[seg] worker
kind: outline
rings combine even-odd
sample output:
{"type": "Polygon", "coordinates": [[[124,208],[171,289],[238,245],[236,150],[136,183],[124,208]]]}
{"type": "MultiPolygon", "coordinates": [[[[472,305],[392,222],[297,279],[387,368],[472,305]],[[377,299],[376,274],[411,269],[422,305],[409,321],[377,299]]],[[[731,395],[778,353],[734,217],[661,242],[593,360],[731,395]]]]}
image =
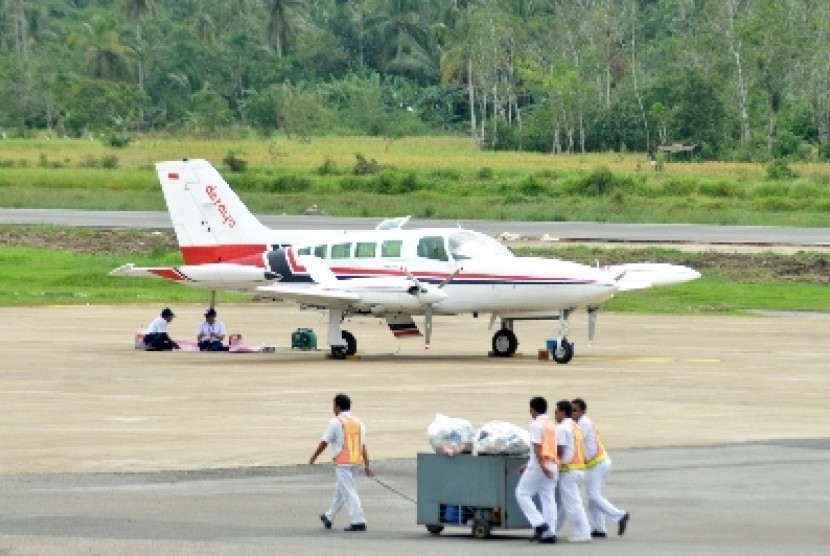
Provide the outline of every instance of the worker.
{"type": "Polygon", "coordinates": [[[583,453],[583,443],[581,430],[572,419],[572,406],[569,400],[561,400],[556,403],[555,413],[557,444],[557,453],[559,460],[559,487],[557,491],[557,531],[563,526],[566,518],[570,522],[573,536],[567,539],[571,542],[591,542],[590,529],[580,494],[580,486],[584,479],[585,469],[585,463],[583,453]]]}
{"type": "Polygon", "coordinates": [[[312,465],[329,444],[334,455],[336,482],[334,498],[329,509],[319,516],[325,528],[330,529],[338,513],[345,503],[350,516],[350,525],[343,530],[348,531],[367,531],[366,521],[356,486],[355,477],[357,468],[363,464],[366,476],[373,477],[365,441],[365,429],[363,423],[351,414],[351,401],[348,395],[340,393],[335,396],[333,402],[333,410],[335,417],[331,419],[317,447],[308,462],[312,465]]]}
{"type": "Polygon", "coordinates": [[[557,514],[556,510],[555,491],[558,469],[558,461],[556,447],[556,425],[547,415],[547,402],[545,398],[537,396],[529,400],[531,420],[528,431],[532,450],[527,463],[519,467],[520,478],[515,491],[516,501],[534,530],[531,541],[547,544],[556,543],[555,527],[557,514]],[[533,501],[533,496],[538,496],[541,506],[541,513],[533,501]]]}
{"type": "Polygon", "coordinates": [[[612,464],[599,437],[599,433],[592,421],[587,415],[587,403],[581,398],[574,398],[572,402],[572,417],[582,431],[584,446],[584,454],[586,466],[585,479],[587,502],[587,515],[591,530],[591,538],[603,538],[607,536],[605,521],[606,516],[618,524],[618,536],[625,533],[630,514],[616,507],[602,495],[602,490],[611,470],[612,464]]]}
{"type": "Polygon", "coordinates": [[[226,334],[225,326],[221,321],[216,318],[217,314],[216,310],[212,306],[204,313],[205,319],[197,329],[197,341],[200,351],[228,351],[229,347],[222,344],[226,334]]]}
{"type": "Polygon", "coordinates": [[[155,318],[144,332],[143,341],[145,350],[152,351],[167,351],[180,348],[179,344],[172,340],[168,333],[168,326],[175,316],[172,310],[168,306],[161,311],[160,316],[155,318]]]}

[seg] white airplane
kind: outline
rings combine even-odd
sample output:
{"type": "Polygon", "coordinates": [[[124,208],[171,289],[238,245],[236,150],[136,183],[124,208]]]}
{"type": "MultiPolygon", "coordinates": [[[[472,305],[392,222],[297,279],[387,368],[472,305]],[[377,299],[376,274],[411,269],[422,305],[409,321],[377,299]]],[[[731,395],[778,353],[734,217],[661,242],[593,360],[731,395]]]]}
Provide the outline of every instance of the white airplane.
{"type": "Polygon", "coordinates": [[[593,339],[598,306],[617,292],[694,280],[701,274],[686,266],[658,263],[637,263],[598,268],[564,260],[516,256],[502,244],[485,234],[460,228],[434,228],[404,229],[409,217],[387,220],[373,230],[271,230],[254,216],[210,163],[204,160],[180,160],[155,164],[184,262],[178,267],[137,267],[129,263],[110,272],[115,276],[156,276],[208,289],[248,292],[260,299],[293,300],[305,307],[328,310],[327,342],[335,359],[356,353],[356,338],[340,326],[345,316],[362,315],[385,318],[395,337],[422,336],[412,316],[424,315],[426,348],[430,345],[433,315],[491,314],[490,328],[498,318],[500,325],[492,338],[492,355],[506,357],[516,353],[518,342],[513,323],[522,320],[559,320],[552,358],[559,363],[569,363],[575,352],[567,337],[571,312],[582,306],[589,311],[589,339],[593,339]]]}

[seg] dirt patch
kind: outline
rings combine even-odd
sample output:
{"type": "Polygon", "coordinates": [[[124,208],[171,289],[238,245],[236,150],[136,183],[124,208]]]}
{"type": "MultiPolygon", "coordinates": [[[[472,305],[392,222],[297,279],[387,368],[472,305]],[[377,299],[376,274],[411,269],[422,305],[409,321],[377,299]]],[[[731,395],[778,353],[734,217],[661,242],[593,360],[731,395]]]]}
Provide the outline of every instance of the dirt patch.
{"type": "MultiPolygon", "coordinates": [[[[802,251],[790,254],[767,252],[740,253],[716,250],[710,246],[702,245],[696,250],[686,249],[589,246],[527,246],[516,244],[511,246],[517,253],[523,255],[554,256],[593,265],[597,263],[607,265],[636,261],[667,262],[686,265],[705,273],[714,273],[740,283],[753,283],[774,280],[808,284],[830,284],[830,253],[802,251]]],[[[161,254],[179,249],[173,232],[125,230],[53,230],[17,226],[0,228],[0,246],[21,246],[52,249],[85,254],[104,254],[124,256],[161,254]]]]}

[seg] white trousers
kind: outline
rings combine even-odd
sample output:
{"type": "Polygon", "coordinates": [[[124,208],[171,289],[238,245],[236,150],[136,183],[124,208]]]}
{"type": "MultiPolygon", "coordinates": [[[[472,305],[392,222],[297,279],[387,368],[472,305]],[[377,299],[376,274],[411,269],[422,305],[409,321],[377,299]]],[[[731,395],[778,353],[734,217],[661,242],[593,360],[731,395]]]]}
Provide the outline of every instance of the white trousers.
{"type": "Polygon", "coordinates": [[[330,522],[334,521],[339,511],[346,505],[350,518],[350,524],[356,524],[365,523],[365,518],[357,490],[355,480],[355,476],[358,466],[352,465],[335,465],[336,483],[335,493],[331,506],[325,513],[326,517],[330,522]]]}
{"type": "Polygon", "coordinates": [[[547,522],[551,535],[555,532],[557,515],[556,508],[555,491],[557,470],[555,464],[551,464],[548,468],[553,472],[552,478],[547,478],[539,466],[528,467],[521,476],[516,487],[515,496],[518,504],[531,526],[537,527],[547,522]],[[536,494],[539,498],[541,507],[541,513],[532,499],[536,494]]]}
{"type": "Polygon", "coordinates": [[[611,460],[607,458],[595,466],[586,470],[586,477],[587,517],[592,530],[606,532],[605,521],[606,516],[614,522],[619,522],[626,513],[616,507],[601,494],[612,467],[611,460]]]}
{"type": "Polygon", "coordinates": [[[574,537],[590,537],[590,528],[580,494],[580,486],[584,479],[585,470],[573,470],[566,472],[560,472],[557,505],[557,530],[561,529],[566,519],[570,523],[574,537]]]}

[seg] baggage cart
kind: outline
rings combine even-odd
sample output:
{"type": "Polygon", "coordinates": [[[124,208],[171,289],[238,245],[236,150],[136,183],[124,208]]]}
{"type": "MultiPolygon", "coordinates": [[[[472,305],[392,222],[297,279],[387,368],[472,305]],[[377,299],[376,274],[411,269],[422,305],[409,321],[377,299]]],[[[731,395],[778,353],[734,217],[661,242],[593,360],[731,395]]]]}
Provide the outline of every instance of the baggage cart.
{"type": "Polygon", "coordinates": [[[417,458],[417,524],[424,525],[431,534],[438,535],[447,527],[469,527],[473,536],[482,539],[489,537],[493,528],[508,529],[531,528],[515,499],[515,489],[519,479],[518,468],[527,461],[527,456],[482,455],[460,454],[452,457],[433,453],[418,453],[417,458]]]}

